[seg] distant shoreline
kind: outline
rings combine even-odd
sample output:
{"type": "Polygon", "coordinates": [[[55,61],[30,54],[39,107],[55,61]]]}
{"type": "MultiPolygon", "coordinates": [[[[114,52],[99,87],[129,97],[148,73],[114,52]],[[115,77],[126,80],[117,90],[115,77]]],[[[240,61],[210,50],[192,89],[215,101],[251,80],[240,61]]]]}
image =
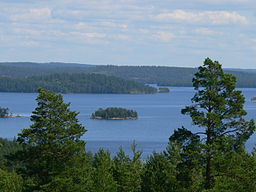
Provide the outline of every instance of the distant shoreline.
{"type": "Polygon", "coordinates": [[[120,117],[107,118],[103,118],[101,117],[97,116],[92,118],[91,116],[91,119],[98,120],[135,120],[139,118],[137,117],[122,117],[124,118],[120,117]]]}

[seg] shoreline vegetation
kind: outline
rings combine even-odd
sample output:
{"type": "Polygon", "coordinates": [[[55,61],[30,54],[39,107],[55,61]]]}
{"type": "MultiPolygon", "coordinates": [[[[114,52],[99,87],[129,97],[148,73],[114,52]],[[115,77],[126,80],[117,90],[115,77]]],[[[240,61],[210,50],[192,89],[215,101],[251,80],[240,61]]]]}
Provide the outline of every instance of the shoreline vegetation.
{"type": "MultiPolygon", "coordinates": [[[[14,79],[18,81],[25,81],[35,77],[47,77],[48,75],[59,74],[73,74],[77,75],[82,74],[98,74],[105,75],[109,77],[113,77],[112,76],[120,78],[124,80],[129,80],[138,82],[144,84],[156,84],[159,86],[188,87],[193,87],[192,81],[194,74],[199,70],[195,68],[177,67],[155,66],[126,66],[104,65],[95,65],[59,63],[44,63],[20,62],[0,62],[0,78],[8,78],[12,80],[14,79]]],[[[230,69],[225,69],[224,71],[232,74],[237,77],[237,87],[244,88],[256,88],[256,70],[230,69]]],[[[21,89],[18,85],[21,82],[17,82],[16,90],[21,89]]],[[[27,84],[28,89],[31,84],[27,84]]],[[[43,88],[45,88],[49,90],[48,86],[43,88]]],[[[51,90],[57,92],[59,91],[53,90],[51,90]]]]}
{"type": "Polygon", "coordinates": [[[170,93],[170,89],[166,87],[159,87],[158,92],[159,93],[170,93]]]}
{"type": "Polygon", "coordinates": [[[62,74],[56,74],[37,76],[21,78],[5,77],[0,77],[0,92],[17,92],[32,93],[37,92],[37,88],[43,88],[52,91],[60,93],[87,93],[110,94],[153,94],[157,93],[157,89],[155,88],[136,81],[122,79],[122,78],[100,74],[74,74],[64,73],[62,74]]]}
{"type": "Polygon", "coordinates": [[[114,107],[110,107],[105,109],[101,108],[96,111],[91,115],[91,119],[100,120],[123,120],[134,119],[132,120],[138,119],[138,113],[136,111],[123,108],[114,107]]]}
{"type": "Polygon", "coordinates": [[[25,117],[23,115],[15,114],[13,114],[9,112],[9,108],[4,108],[0,107],[0,118],[8,118],[21,117],[25,117]]]}

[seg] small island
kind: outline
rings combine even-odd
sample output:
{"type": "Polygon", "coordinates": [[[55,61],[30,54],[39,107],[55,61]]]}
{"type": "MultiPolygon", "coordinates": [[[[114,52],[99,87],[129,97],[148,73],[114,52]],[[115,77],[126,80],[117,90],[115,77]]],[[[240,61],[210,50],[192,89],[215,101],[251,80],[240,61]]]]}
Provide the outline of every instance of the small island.
{"type": "Polygon", "coordinates": [[[254,97],[250,100],[253,102],[256,102],[256,97],[254,97]]]}
{"type": "Polygon", "coordinates": [[[9,116],[9,109],[8,108],[4,108],[0,107],[0,118],[5,118],[9,116]]]}
{"type": "Polygon", "coordinates": [[[4,118],[15,117],[24,117],[21,115],[16,115],[9,112],[9,108],[4,108],[0,107],[0,118],[4,118]]]}
{"type": "Polygon", "coordinates": [[[91,119],[102,120],[102,119],[107,120],[115,120],[132,119],[137,119],[138,117],[138,115],[136,111],[123,108],[111,107],[104,109],[101,108],[96,111],[96,112],[91,115],[91,119]]]}
{"type": "Polygon", "coordinates": [[[158,93],[169,93],[170,92],[169,88],[165,87],[161,87],[158,89],[158,93]]]}

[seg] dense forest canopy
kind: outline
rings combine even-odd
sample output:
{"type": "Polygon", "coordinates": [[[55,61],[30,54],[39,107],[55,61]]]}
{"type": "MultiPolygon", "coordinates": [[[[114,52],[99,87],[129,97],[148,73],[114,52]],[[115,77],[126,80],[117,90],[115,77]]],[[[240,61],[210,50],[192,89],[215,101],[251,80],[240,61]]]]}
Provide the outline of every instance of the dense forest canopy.
{"type": "MultiPolygon", "coordinates": [[[[173,67],[155,66],[125,66],[103,65],[90,65],[76,64],[54,63],[38,63],[20,62],[22,63],[16,62],[18,63],[0,63],[0,77],[6,77],[23,78],[33,76],[38,76],[57,73],[91,73],[104,74],[110,76],[114,76],[143,83],[151,84],[155,84],[169,86],[192,86],[192,82],[193,74],[198,70],[195,68],[173,67]]],[[[237,87],[256,87],[256,71],[252,71],[235,69],[226,69],[225,71],[232,74],[237,77],[237,87]]]]}
{"type": "Polygon", "coordinates": [[[117,77],[109,76],[98,74],[67,74],[55,74],[22,78],[0,77],[0,92],[36,92],[37,89],[41,87],[55,92],[64,93],[106,93],[135,94],[149,94],[156,93],[158,89],[133,81],[121,79],[117,77]]]}
{"type": "Polygon", "coordinates": [[[96,111],[91,116],[92,119],[107,119],[105,120],[112,119],[137,119],[138,117],[138,115],[136,111],[123,108],[113,107],[108,107],[110,108],[103,109],[101,108],[96,111]]]}

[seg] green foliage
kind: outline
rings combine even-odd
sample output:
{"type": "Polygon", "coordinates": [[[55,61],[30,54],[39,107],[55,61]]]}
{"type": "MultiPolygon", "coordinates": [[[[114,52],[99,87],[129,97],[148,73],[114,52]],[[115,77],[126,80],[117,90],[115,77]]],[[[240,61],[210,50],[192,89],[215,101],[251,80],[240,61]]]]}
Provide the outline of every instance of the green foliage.
{"type": "Polygon", "coordinates": [[[0,92],[35,92],[39,87],[56,92],[67,93],[107,93],[138,94],[155,93],[158,91],[154,88],[137,82],[125,80],[120,78],[109,76],[97,74],[56,74],[18,79],[6,77],[0,77],[0,92]]]}
{"type": "Polygon", "coordinates": [[[34,122],[28,129],[25,129],[19,134],[18,141],[26,147],[22,152],[17,154],[21,161],[24,162],[25,170],[23,170],[23,174],[33,179],[33,186],[31,186],[26,191],[43,189],[46,187],[52,186],[57,179],[70,168],[74,165],[75,160],[80,154],[84,153],[85,147],[85,143],[79,139],[86,131],[84,127],[79,123],[76,117],[78,113],[69,110],[69,104],[65,104],[61,95],[42,89],[38,89],[39,94],[37,98],[38,105],[30,119],[34,122]]]}
{"type": "Polygon", "coordinates": [[[113,118],[122,119],[137,119],[138,117],[138,116],[137,112],[133,110],[129,110],[124,108],[110,107],[111,108],[101,109],[103,108],[98,109],[95,113],[94,112],[91,116],[92,119],[115,119],[113,118]]]}
{"type": "Polygon", "coordinates": [[[229,154],[225,156],[225,160],[224,158],[221,158],[217,160],[221,162],[218,168],[218,177],[216,177],[216,179],[215,184],[213,188],[209,190],[204,190],[204,192],[217,192],[221,191],[226,192],[239,192],[252,191],[256,191],[256,163],[254,155],[249,154],[242,150],[238,153],[229,152],[229,154]]]}
{"type": "Polygon", "coordinates": [[[6,166],[6,164],[8,160],[8,158],[7,157],[11,155],[12,154],[13,154],[22,149],[21,145],[16,141],[16,139],[12,140],[14,141],[10,141],[6,139],[0,138],[0,167],[2,167],[6,166]]]}
{"type": "Polygon", "coordinates": [[[9,114],[9,109],[7,108],[1,108],[0,106],[0,118],[4,118],[8,116],[9,114]]]}
{"type": "Polygon", "coordinates": [[[115,181],[117,181],[118,188],[118,192],[139,192],[141,191],[141,187],[142,179],[141,181],[142,169],[142,163],[140,159],[141,155],[141,151],[136,151],[136,146],[134,143],[132,146],[133,156],[132,160],[126,155],[122,148],[120,148],[120,150],[114,158],[113,160],[114,162],[114,173],[113,173],[115,181]]]}
{"type": "Polygon", "coordinates": [[[8,172],[4,170],[0,169],[0,191],[3,192],[21,192],[23,187],[23,184],[22,177],[18,175],[14,172],[8,172]]]}
{"type": "Polygon", "coordinates": [[[200,191],[202,183],[202,160],[200,142],[200,138],[198,135],[194,134],[190,131],[182,127],[181,129],[175,130],[173,134],[169,139],[169,143],[167,148],[165,152],[164,152],[166,156],[175,168],[175,172],[177,181],[177,188],[179,192],[196,191],[200,191]]]}
{"type": "Polygon", "coordinates": [[[158,92],[161,93],[169,93],[170,92],[169,88],[165,87],[160,87],[158,92]]]}
{"type": "Polygon", "coordinates": [[[95,168],[94,174],[93,175],[94,187],[94,191],[97,192],[117,192],[117,183],[114,179],[113,175],[113,171],[114,165],[112,159],[111,161],[110,153],[101,149],[95,155],[93,164],[95,168]]]}
{"type": "MultiPolygon", "coordinates": [[[[192,146],[192,148],[188,150],[189,154],[194,154],[195,151],[198,153],[198,147],[194,150],[193,146],[199,146],[202,162],[205,172],[205,188],[209,189],[213,187],[215,178],[219,173],[215,167],[215,163],[219,157],[225,158],[227,154],[227,151],[237,151],[242,148],[249,137],[253,134],[255,127],[253,120],[247,122],[243,117],[247,114],[243,107],[245,100],[240,91],[235,90],[235,85],[236,81],[233,75],[224,73],[220,64],[216,61],[212,62],[208,57],[204,63],[204,65],[198,68],[198,71],[193,79],[193,85],[196,91],[196,93],[192,99],[193,105],[185,107],[181,112],[190,116],[194,125],[196,125],[204,131],[193,134],[194,133],[184,130],[179,130],[179,134],[181,137],[176,138],[185,144],[181,146],[183,151],[187,151],[188,147],[192,146]],[[196,144],[192,145],[197,134],[203,135],[200,143],[198,139],[196,144]]],[[[201,157],[193,158],[194,155],[190,155],[192,160],[201,157]]],[[[173,137],[178,134],[176,132],[173,137]]],[[[170,140],[172,144],[172,137],[170,140]]]]}
{"type": "Polygon", "coordinates": [[[178,191],[178,183],[176,179],[176,172],[175,167],[167,157],[163,154],[152,153],[154,154],[149,157],[149,158],[146,163],[144,170],[143,177],[143,184],[142,191],[145,192],[165,192],[174,191],[172,192],[178,191]]]}

